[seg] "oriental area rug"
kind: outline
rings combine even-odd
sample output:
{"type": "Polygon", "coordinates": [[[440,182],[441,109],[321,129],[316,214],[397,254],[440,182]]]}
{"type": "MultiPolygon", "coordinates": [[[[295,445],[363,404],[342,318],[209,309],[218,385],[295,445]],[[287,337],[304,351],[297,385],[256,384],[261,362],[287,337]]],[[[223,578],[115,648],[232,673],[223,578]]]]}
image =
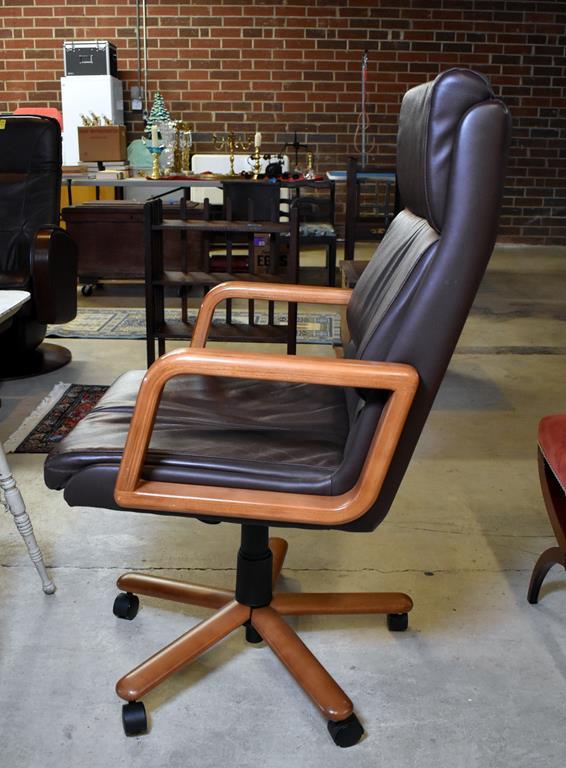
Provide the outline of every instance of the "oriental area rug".
{"type": "MultiPolygon", "coordinates": [[[[52,337],[67,338],[128,340],[146,338],[146,327],[145,308],[88,308],[80,307],[76,319],[63,325],[49,325],[47,335],[52,337]]],[[[298,313],[297,342],[303,344],[319,344],[328,345],[340,343],[340,312],[328,312],[298,313]]],[[[232,313],[233,323],[246,325],[248,320],[248,310],[234,309],[232,313]]],[[[255,312],[255,322],[259,325],[267,325],[267,311],[260,310],[255,312]]],[[[166,309],[165,314],[167,321],[180,320],[180,311],[173,309],[166,309]]],[[[286,324],[287,318],[286,313],[275,312],[275,324],[286,324]]],[[[194,320],[196,316],[196,309],[189,309],[188,316],[189,320],[194,320]]],[[[218,316],[220,322],[224,322],[224,311],[219,311],[218,316]]]]}
{"type": "Polygon", "coordinates": [[[82,418],[88,414],[107,390],[109,386],[58,383],[3,445],[6,453],[48,453],[82,418]]]}

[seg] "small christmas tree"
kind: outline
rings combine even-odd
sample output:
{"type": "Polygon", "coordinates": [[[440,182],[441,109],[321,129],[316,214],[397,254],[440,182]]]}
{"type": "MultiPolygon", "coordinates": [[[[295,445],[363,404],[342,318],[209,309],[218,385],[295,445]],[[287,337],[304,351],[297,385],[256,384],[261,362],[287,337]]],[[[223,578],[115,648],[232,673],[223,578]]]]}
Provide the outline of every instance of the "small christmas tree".
{"type": "Polygon", "coordinates": [[[170,114],[165,105],[164,99],[159,91],[157,91],[154,96],[154,101],[149,115],[146,122],[146,128],[151,128],[154,124],[158,124],[163,122],[167,122],[171,120],[170,114]]]}

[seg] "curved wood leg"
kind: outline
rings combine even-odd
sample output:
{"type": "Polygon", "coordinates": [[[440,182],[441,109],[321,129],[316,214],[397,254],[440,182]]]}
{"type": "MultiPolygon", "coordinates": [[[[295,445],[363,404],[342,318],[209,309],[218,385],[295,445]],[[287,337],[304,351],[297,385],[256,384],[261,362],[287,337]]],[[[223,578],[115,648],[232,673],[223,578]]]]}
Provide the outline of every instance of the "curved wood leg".
{"type": "Polygon", "coordinates": [[[287,541],[281,538],[274,537],[269,539],[269,547],[272,553],[272,584],[274,587],[276,583],[281,571],[286,555],[288,549],[288,545],[287,541]]]}
{"type": "Polygon", "coordinates": [[[251,619],[252,626],[256,629],[299,684],[328,720],[343,721],[353,713],[353,705],[349,698],[306,646],[275,610],[269,607],[252,610],[251,619]]]}
{"type": "Polygon", "coordinates": [[[42,581],[43,591],[47,594],[53,594],[57,589],[47,573],[40,548],[36,541],[31,522],[26,510],[24,501],[10,469],[1,442],[0,444],[0,486],[4,492],[5,505],[8,512],[12,514],[17,528],[24,541],[31,559],[37,570],[42,581]]]}
{"type": "Polygon", "coordinates": [[[208,619],[198,624],[120,679],[116,686],[116,692],[122,698],[128,701],[135,701],[151,690],[184,666],[197,658],[212,646],[250,618],[250,608],[233,601],[208,619]]]}
{"type": "Polygon", "coordinates": [[[188,583],[177,580],[137,573],[126,573],[119,577],[117,584],[118,588],[127,592],[165,599],[209,608],[219,609],[234,599],[234,592],[226,590],[188,583]]]}
{"type": "Polygon", "coordinates": [[[532,573],[528,591],[528,602],[532,604],[537,604],[541,586],[548,572],[554,565],[559,564],[566,568],[566,553],[558,547],[554,547],[548,549],[540,555],[536,563],[532,573]]]}

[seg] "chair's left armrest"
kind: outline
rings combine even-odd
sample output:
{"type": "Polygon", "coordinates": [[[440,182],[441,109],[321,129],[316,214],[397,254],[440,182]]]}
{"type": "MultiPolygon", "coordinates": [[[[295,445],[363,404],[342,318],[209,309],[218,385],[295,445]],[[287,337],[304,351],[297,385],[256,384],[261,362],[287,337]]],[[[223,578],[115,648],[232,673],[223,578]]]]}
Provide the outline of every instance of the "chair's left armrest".
{"type": "Polygon", "coordinates": [[[232,352],[219,350],[190,349],[171,352],[158,359],[148,370],[139,391],[115,488],[115,500],[123,507],[182,513],[324,525],[338,525],[348,523],[364,514],[376,500],[393,456],[419,383],[418,371],[408,365],[384,362],[232,352]],[[188,374],[253,379],[387,390],[392,392],[385,404],[363,467],[356,483],[348,492],[335,496],[327,496],[148,481],[142,479],[143,468],[161,395],[167,381],[176,376],[188,374]]]}
{"type": "Polygon", "coordinates": [[[234,281],[220,284],[216,286],[206,294],[201,304],[193,332],[191,343],[191,348],[201,348],[205,346],[215,309],[218,304],[228,299],[268,300],[297,303],[348,305],[352,291],[348,289],[320,286],[313,286],[279,283],[261,283],[242,281],[234,281]]]}
{"type": "Polygon", "coordinates": [[[33,237],[30,250],[30,272],[33,286],[31,291],[37,318],[41,323],[62,323],[70,321],[77,315],[77,247],[66,231],[58,227],[46,227],[38,230],[33,237]]]}

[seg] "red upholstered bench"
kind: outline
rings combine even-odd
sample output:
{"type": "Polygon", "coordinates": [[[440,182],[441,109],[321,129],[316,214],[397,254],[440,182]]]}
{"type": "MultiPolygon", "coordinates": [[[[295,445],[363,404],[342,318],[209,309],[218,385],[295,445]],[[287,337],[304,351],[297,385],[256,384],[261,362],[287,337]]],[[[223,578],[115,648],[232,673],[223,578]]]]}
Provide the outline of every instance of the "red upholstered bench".
{"type": "Polygon", "coordinates": [[[557,547],[549,548],[539,557],[532,574],[528,592],[528,602],[537,603],[540,589],[546,575],[553,565],[560,564],[566,569],[566,414],[546,416],[540,421],[538,435],[538,451],[539,473],[542,491],[548,514],[558,543],[557,547]]]}

